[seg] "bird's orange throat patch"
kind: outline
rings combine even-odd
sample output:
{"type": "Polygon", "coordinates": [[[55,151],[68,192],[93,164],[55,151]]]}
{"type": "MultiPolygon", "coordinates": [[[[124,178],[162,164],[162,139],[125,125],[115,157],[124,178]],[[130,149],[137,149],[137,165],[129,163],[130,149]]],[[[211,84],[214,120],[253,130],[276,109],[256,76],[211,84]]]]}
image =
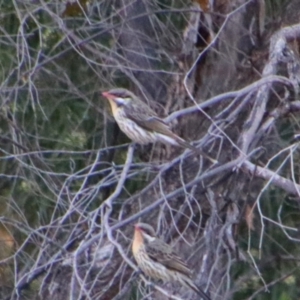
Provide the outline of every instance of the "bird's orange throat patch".
{"type": "Polygon", "coordinates": [[[118,107],[116,103],[113,99],[109,98],[107,98],[109,101],[112,111],[112,113],[114,117],[116,116],[118,111],[118,107]]]}
{"type": "Polygon", "coordinates": [[[143,244],[143,237],[141,231],[137,229],[135,229],[133,241],[132,247],[132,251],[133,253],[137,253],[140,249],[140,248],[143,244]]]}

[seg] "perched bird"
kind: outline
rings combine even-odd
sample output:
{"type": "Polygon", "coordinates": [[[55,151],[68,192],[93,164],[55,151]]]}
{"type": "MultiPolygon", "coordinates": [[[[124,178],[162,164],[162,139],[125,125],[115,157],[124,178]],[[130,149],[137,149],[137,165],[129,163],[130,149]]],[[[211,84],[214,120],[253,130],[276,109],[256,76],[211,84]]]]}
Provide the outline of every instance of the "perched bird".
{"type": "Polygon", "coordinates": [[[116,88],[101,94],[106,98],[107,98],[111,106],[113,115],[120,128],[130,139],[139,144],[143,144],[154,143],[158,141],[164,143],[191,149],[205,157],[215,164],[217,161],[211,158],[201,151],[171,131],[169,125],[159,118],[155,112],[135,95],[131,92],[122,88],[116,88]]]}
{"type": "Polygon", "coordinates": [[[156,236],[154,229],[150,225],[143,223],[139,223],[135,225],[134,236],[132,246],[132,251],[136,261],[141,270],[148,276],[154,279],[162,280],[165,282],[169,282],[176,281],[190,288],[205,300],[211,300],[211,298],[203,291],[194,284],[191,278],[191,273],[190,269],[183,261],[173,250],[170,246],[156,236]]]}

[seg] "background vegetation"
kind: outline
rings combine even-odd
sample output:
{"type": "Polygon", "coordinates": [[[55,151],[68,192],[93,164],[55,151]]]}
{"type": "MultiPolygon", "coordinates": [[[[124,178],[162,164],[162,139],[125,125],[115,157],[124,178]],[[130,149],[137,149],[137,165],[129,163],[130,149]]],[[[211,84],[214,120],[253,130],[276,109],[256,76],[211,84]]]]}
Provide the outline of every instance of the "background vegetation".
{"type": "Polygon", "coordinates": [[[150,283],[139,275],[130,251],[134,223],[140,221],[151,223],[160,235],[184,257],[193,269],[195,282],[209,293],[212,299],[266,299],[287,300],[300,298],[299,265],[299,124],[298,113],[300,108],[299,93],[300,71],[299,49],[300,29],[300,5],[298,0],[214,0],[185,1],[181,0],[63,0],[0,1],[0,299],[197,299],[193,292],[175,284],[150,283]],[[119,129],[101,92],[114,87],[125,87],[133,91],[170,123],[174,131],[219,161],[217,166],[187,150],[163,145],[135,146],[134,151],[128,147],[130,142],[119,129]]]}

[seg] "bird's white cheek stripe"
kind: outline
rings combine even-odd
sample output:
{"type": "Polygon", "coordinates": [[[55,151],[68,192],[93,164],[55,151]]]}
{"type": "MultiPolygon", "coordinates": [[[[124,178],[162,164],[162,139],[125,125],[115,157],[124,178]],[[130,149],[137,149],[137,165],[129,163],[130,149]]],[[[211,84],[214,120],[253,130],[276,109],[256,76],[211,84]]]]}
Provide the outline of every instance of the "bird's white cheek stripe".
{"type": "Polygon", "coordinates": [[[156,238],[144,233],[143,234],[144,236],[148,242],[153,242],[156,238]]]}
{"type": "Polygon", "coordinates": [[[115,101],[118,105],[123,105],[127,102],[122,98],[117,97],[116,96],[115,101]]]}

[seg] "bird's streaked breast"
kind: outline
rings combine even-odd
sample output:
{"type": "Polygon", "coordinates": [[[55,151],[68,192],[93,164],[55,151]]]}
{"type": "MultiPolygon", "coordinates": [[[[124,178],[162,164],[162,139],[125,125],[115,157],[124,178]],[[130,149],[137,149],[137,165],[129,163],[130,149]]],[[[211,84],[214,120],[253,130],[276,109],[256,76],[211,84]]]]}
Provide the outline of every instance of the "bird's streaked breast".
{"type": "Polygon", "coordinates": [[[153,143],[157,141],[156,133],[145,130],[133,121],[131,119],[127,118],[122,108],[117,108],[115,111],[114,115],[115,119],[118,124],[120,128],[130,139],[139,144],[144,144],[153,143]]]}
{"type": "Polygon", "coordinates": [[[165,282],[171,281],[175,279],[170,272],[169,273],[165,266],[150,259],[145,250],[144,245],[137,254],[136,252],[135,258],[140,269],[148,276],[154,279],[162,280],[165,282]]]}

